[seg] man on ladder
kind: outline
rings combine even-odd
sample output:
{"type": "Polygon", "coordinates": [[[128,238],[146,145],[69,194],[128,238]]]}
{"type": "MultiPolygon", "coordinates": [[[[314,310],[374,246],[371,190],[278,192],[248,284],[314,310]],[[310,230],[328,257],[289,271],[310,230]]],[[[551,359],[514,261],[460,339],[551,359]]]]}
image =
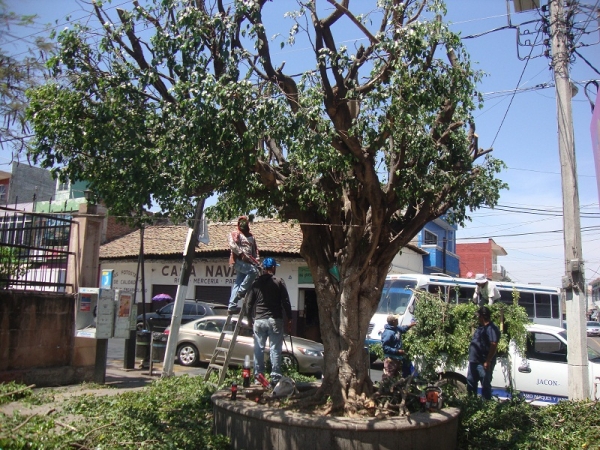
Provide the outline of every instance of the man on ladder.
{"type": "Polygon", "coordinates": [[[236,278],[231,293],[228,305],[228,310],[229,316],[240,312],[238,305],[239,300],[244,298],[246,293],[259,273],[259,253],[255,238],[250,231],[249,224],[249,220],[247,216],[239,216],[237,224],[237,230],[232,231],[228,237],[228,241],[231,251],[229,263],[235,268],[236,274],[236,278]]]}
{"type": "Polygon", "coordinates": [[[234,283],[228,305],[228,317],[224,325],[205,374],[205,381],[209,381],[212,371],[218,371],[218,384],[222,383],[225,377],[231,356],[231,351],[235,345],[243,317],[246,313],[246,299],[242,304],[242,309],[238,307],[239,300],[244,298],[251,285],[260,272],[259,254],[255,239],[249,229],[249,220],[247,216],[239,216],[237,224],[237,230],[232,231],[228,236],[228,242],[231,250],[230,259],[230,265],[234,267],[236,272],[236,279],[234,283]],[[235,320],[236,326],[232,329],[231,325],[234,313],[240,316],[235,320]]]}

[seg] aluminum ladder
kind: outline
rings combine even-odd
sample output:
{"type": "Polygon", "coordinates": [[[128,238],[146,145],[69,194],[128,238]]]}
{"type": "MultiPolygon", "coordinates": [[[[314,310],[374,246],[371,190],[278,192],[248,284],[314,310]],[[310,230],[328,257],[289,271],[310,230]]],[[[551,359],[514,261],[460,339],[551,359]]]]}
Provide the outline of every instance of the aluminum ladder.
{"type": "Polygon", "coordinates": [[[232,332],[230,329],[231,321],[235,314],[228,315],[215,348],[204,377],[205,381],[217,388],[221,385],[225,378],[231,356],[231,350],[234,348],[240,328],[242,325],[242,320],[246,312],[247,297],[244,297],[235,327],[232,332]],[[218,380],[217,384],[209,382],[210,375],[214,371],[218,371],[218,380]],[[224,338],[229,335],[231,336],[228,345],[224,338]]]}

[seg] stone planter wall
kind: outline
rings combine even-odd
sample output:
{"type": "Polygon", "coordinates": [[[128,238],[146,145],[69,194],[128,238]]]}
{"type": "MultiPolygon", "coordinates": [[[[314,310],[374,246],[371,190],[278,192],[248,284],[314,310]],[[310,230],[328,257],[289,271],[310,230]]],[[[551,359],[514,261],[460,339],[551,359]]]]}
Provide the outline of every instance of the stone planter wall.
{"type": "Polygon", "coordinates": [[[212,396],[215,432],[230,437],[233,449],[240,450],[306,450],[411,450],[423,449],[450,450],[456,447],[459,409],[453,408],[445,408],[435,413],[414,413],[409,418],[397,417],[389,419],[355,419],[339,417],[325,417],[281,410],[258,404],[241,396],[235,401],[230,400],[228,391],[218,391],[212,396]]]}

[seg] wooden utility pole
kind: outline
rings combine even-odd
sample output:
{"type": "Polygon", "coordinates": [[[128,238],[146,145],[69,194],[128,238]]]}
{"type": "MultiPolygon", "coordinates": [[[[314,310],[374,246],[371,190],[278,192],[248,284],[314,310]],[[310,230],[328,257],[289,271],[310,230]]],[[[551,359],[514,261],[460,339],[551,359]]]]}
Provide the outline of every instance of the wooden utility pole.
{"type": "Polygon", "coordinates": [[[565,266],[565,275],[562,282],[566,297],[566,308],[568,347],[568,360],[569,400],[582,400],[588,398],[590,393],[587,347],[587,336],[585,322],[586,307],[584,269],[582,254],[580,222],[580,207],[579,202],[571,102],[572,90],[569,72],[570,50],[568,44],[568,25],[565,17],[564,0],[549,0],[552,60],[556,91],[559,150],[563,200],[563,215],[565,266]]]}

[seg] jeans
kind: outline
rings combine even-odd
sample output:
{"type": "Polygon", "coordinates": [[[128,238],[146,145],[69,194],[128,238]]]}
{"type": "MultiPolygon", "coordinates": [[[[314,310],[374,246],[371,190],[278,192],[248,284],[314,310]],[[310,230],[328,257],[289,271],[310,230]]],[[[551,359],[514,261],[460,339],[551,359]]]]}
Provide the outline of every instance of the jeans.
{"type": "Polygon", "coordinates": [[[482,363],[469,362],[467,378],[467,390],[469,394],[476,395],[479,381],[481,381],[482,387],[482,397],[487,400],[491,400],[492,390],[491,383],[495,365],[495,361],[490,363],[488,370],[485,370],[482,363]]]}
{"type": "Polygon", "coordinates": [[[270,358],[272,366],[271,379],[274,380],[281,378],[281,360],[283,337],[283,319],[278,319],[270,318],[268,319],[258,319],[254,321],[253,332],[254,330],[254,368],[255,376],[265,371],[264,353],[267,337],[269,338],[270,352],[270,358]]]}
{"type": "Polygon", "coordinates": [[[237,307],[238,300],[238,291],[241,295],[239,297],[243,297],[257,276],[259,271],[257,267],[249,263],[244,262],[240,260],[236,260],[234,267],[236,272],[236,278],[231,292],[228,307],[230,309],[237,307]]]}

